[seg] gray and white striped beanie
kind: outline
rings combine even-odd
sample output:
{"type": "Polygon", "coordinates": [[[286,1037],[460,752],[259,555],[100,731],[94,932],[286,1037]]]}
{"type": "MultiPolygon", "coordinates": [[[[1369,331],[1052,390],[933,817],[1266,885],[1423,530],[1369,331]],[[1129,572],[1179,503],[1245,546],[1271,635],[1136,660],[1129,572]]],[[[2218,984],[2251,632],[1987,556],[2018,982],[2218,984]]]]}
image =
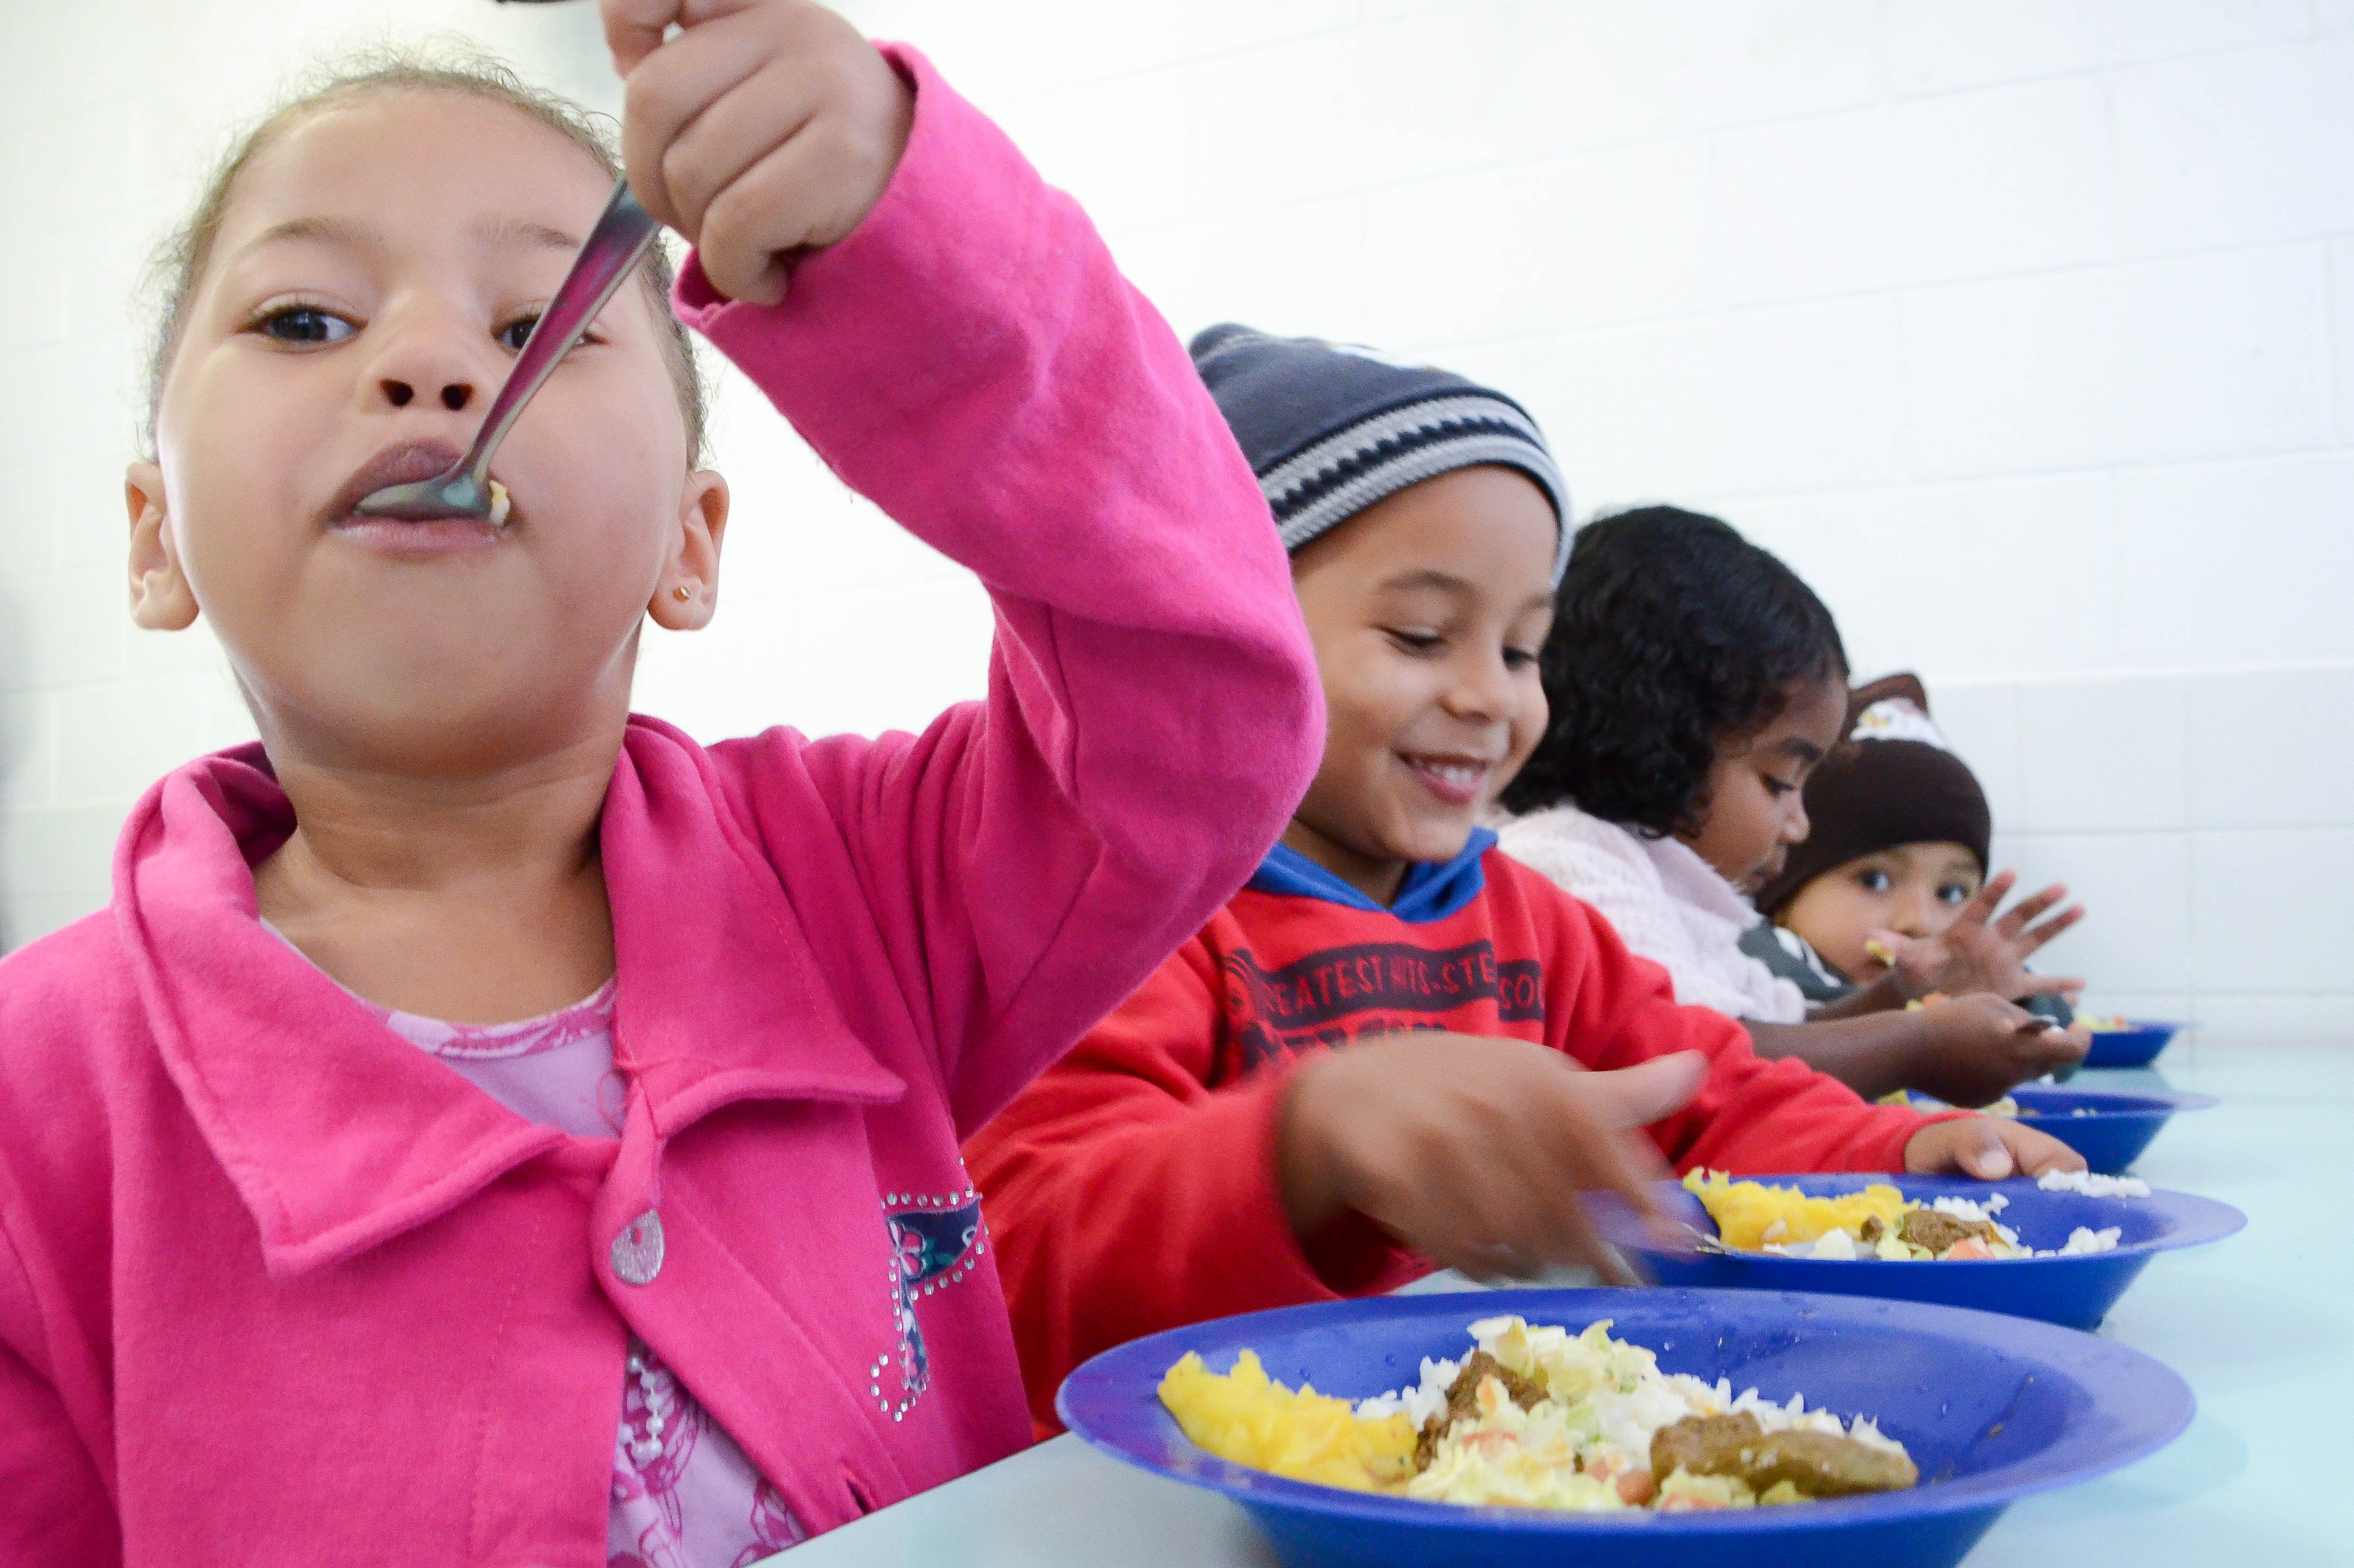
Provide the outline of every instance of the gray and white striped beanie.
{"type": "Polygon", "coordinates": [[[1193,360],[1259,480],[1287,551],[1295,551],[1353,514],[1406,486],[1453,470],[1482,464],[1506,465],[1527,474],[1550,500],[1562,529],[1552,576],[1557,585],[1566,563],[1570,537],[1567,492],[1533,419],[1513,400],[1448,372],[1392,362],[1369,350],[1306,338],[1278,338],[1229,323],[1202,331],[1189,345],[1193,360]]]}

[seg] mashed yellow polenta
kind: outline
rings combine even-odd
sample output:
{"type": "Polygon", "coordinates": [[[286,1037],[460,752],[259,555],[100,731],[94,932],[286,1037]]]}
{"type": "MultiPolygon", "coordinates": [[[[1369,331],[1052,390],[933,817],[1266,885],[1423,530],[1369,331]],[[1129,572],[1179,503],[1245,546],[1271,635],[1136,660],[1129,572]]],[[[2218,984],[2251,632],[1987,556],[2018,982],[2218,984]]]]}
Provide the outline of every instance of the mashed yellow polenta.
{"type": "Polygon", "coordinates": [[[1855,1234],[1867,1218],[1878,1216],[1886,1234],[1893,1234],[1901,1224],[1906,1202],[1894,1186],[1875,1183],[1860,1192],[1835,1198],[1810,1197],[1797,1190],[1745,1181],[1734,1183],[1724,1173],[1695,1170],[1685,1176],[1683,1186],[1700,1199],[1717,1224],[1722,1242],[1735,1249],[1755,1250],[1768,1243],[1801,1243],[1813,1241],[1836,1229],[1855,1234]]]}
{"type": "Polygon", "coordinates": [[[1211,1373],[1198,1355],[1188,1351],[1164,1376],[1158,1393],[1191,1442],[1223,1458],[1291,1478],[1363,1491],[1392,1489],[1411,1471],[1418,1435],[1405,1414],[1374,1419],[1359,1418],[1348,1401],[1318,1393],[1306,1383],[1296,1392],[1269,1378],[1254,1351],[1244,1350],[1229,1374],[1211,1373]]]}

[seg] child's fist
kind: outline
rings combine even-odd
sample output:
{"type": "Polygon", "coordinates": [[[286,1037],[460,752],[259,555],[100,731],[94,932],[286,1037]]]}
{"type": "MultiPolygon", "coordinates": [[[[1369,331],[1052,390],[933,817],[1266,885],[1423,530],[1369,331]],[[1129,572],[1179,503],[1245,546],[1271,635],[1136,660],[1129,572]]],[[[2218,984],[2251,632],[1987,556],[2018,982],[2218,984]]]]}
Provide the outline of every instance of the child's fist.
{"type": "Polygon", "coordinates": [[[2011,1002],[1984,993],[1935,1002],[1906,1015],[1918,1032],[1905,1083],[1957,1106],[1978,1107],[1997,1099],[2017,1086],[2082,1060],[2089,1044],[2089,1033],[2062,1030],[2011,1002]]]}
{"type": "Polygon", "coordinates": [[[1912,1174],[1963,1174],[1982,1180],[1998,1181],[2018,1175],[2035,1179],[2051,1171],[2084,1171],[2087,1164],[2080,1153],[2054,1138],[2005,1118],[1971,1117],[1948,1119],[1926,1125],[1910,1138],[1904,1149],[1905,1170],[1912,1174]]]}
{"type": "Polygon", "coordinates": [[[711,285],[729,298],[770,305],[783,298],[792,253],[832,244],[846,237],[878,202],[905,150],[914,112],[913,93],[873,46],[838,16],[807,0],[601,0],[606,37],[627,86],[622,152],[632,190],[648,212],[691,240],[711,285]],[[665,42],[664,31],[674,23],[684,30],[665,42]]]}
{"type": "Polygon", "coordinates": [[[1581,1191],[1614,1189],[1654,1218],[1659,1211],[1647,1184],[1670,1173],[1640,1128],[1683,1106],[1705,1077],[1704,1059],[1681,1053],[1615,1072],[1585,1072],[1556,1052],[1523,1040],[1415,1031],[1314,1058],[1302,1067],[1288,1093],[1278,1136],[1278,1162],[1288,1217],[1302,1240],[1344,1210],[1354,1210],[1435,1261],[1481,1279],[1535,1276],[1554,1264],[1585,1263],[1624,1281],[1624,1266],[1595,1230],[1576,1197],[1581,1191]]]}

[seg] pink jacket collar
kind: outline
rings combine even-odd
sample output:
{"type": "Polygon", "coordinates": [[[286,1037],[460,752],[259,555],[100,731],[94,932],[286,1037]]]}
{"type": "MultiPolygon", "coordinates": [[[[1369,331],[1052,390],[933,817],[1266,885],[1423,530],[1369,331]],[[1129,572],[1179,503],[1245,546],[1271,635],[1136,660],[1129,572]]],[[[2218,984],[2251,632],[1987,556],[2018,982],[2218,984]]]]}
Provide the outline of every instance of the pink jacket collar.
{"type": "MultiPolygon", "coordinates": [[[[269,1272],[285,1279],[356,1254],[443,1213],[514,1166],[542,1154],[605,1170],[617,1151],[525,1122],[393,1033],[364,1006],[259,923],[250,869],[292,832],[293,814],[258,743],[200,759],[166,777],[136,807],[116,853],[113,898],[122,937],[167,1070],[257,1224],[269,1272]]],[[[622,1162],[658,1161],[660,1143],[712,1109],[749,1097],[889,1103],[906,1088],[845,1026],[778,882],[723,807],[726,797],[699,747],[668,725],[633,716],[607,795],[600,832],[620,972],[616,1029],[617,1063],[633,1082],[622,1162]]],[[[658,1171],[643,1172],[649,1202],[658,1189],[658,1171]]]]}

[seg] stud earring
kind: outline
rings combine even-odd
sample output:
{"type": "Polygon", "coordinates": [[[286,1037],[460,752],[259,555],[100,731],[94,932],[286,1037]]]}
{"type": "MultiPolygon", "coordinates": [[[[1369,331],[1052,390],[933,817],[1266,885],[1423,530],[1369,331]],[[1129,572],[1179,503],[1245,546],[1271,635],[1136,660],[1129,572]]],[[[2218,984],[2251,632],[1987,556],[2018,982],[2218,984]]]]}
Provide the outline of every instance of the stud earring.
{"type": "Polygon", "coordinates": [[[675,586],[673,591],[674,599],[683,603],[689,601],[693,596],[691,590],[684,585],[675,586]]]}

